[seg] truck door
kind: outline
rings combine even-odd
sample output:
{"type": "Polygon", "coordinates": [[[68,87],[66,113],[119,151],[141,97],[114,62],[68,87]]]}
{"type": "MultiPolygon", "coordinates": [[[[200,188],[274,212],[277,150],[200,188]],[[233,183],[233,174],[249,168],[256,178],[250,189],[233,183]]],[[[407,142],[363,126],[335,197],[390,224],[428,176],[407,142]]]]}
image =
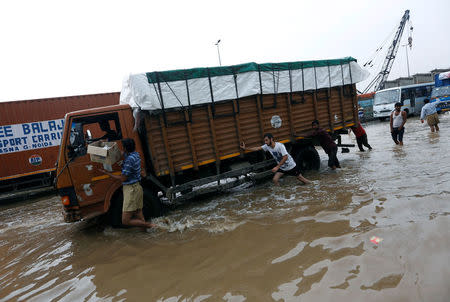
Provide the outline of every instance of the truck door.
{"type": "MultiPolygon", "coordinates": [[[[116,142],[122,151],[121,141],[122,135],[118,112],[74,118],[71,125],[71,141],[72,136],[78,140],[75,145],[78,146],[74,156],[69,156],[74,158],[68,167],[80,207],[90,206],[102,201],[102,205],[109,188],[119,181],[106,176],[97,169],[102,168],[108,168],[100,163],[92,162],[88,153],[87,155],[87,147],[89,143],[101,140],[112,142],[116,142]]],[[[120,174],[121,169],[119,165],[120,161],[111,166],[112,172],[120,174]]]]}
{"type": "Polygon", "coordinates": [[[401,109],[405,110],[408,114],[414,114],[414,105],[413,107],[414,101],[414,94],[412,93],[412,89],[408,88],[403,88],[401,94],[401,101],[403,108],[401,109]]]}

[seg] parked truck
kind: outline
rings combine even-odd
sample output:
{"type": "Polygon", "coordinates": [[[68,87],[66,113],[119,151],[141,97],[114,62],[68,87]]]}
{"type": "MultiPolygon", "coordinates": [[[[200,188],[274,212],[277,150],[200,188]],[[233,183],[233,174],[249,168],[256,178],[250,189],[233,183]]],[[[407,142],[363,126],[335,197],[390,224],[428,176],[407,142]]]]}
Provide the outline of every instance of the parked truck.
{"type": "Polygon", "coordinates": [[[60,141],[62,136],[62,131],[64,127],[64,117],[67,112],[95,107],[119,104],[120,93],[110,93],[30,100],[4,102],[0,102],[0,202],[44,190],[53,189],[52,184],[55,173],[60,141]]]}
{"type": "Polygon", "coordinates": [[[431,102],[440,101],[440,104],[437,105],[436,108],[439,113],[450,110],[450,71],[445,72],[441,73],[435,75],[435,86],[432,91],[431,96],[431,102]]]}
{"type": "MultiPolygon", "coordinates": [[[[269,176],[274,165],[273,159],[261,152],[243,152],[239,144],[244,140],[247,146],[259,146],[263,144],[263,134],[270,131],[277,140],[285,143],[296,162],[304,170],[320,168],[320,158],[312,140],[301,136],[311,129],[311,123],[315,118],[335,137],[339,139],[339,134],[358,121],[356,83],[368,77],[352,57],[348,57],[343,59],[269,64],[252,63],[223,67],[186,69],[132,75],[125,81],[121,94],[121,105],[104,107],[73,112],[66,115],[58,162],[56,184],[64,209],[65,221],[72,222],[93,217],[107,213],[111,224],[120,226],[122,203],[121,182],[99,171],[103,164],[90,161],[87,146],[105,136],[105,129],[101,124],[108,124],[109,131],[117,134],[112,140],[122,149],[121,138],[133,138],[142,160],[142,185],[144,189],[144,215],[158,216],[161,210],[160,195],[173,204],[185,202],[201,195],[220,192],[243,183],[269,176]]],[[[112,173],[120,175],[121,169],[120,161],[111,166],[112,173]]]]}
{"type": "Polygon", "coordinates": [[[372,93],[361,94],[357,96],[358,103],[360,112],[360,119],[364,120],[365,121],[369,121],[373,119],[373,102],[375,94],[375,92],[370,92],[372,93]],[[362,112],[362,119],[361,116],[361,110],[362,112]]]}

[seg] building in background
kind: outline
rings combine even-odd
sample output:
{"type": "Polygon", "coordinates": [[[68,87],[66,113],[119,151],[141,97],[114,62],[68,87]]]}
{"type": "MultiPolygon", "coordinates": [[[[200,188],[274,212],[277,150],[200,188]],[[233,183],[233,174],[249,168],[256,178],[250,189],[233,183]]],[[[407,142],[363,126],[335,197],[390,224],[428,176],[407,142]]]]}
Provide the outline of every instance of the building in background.
{"type": "Polygon", "coordinates": [[[450,70],[450,68],[445,68],[447,69],[434,69],[427,73],[419,73],[415,74],[410,77],[401,77],[394,80],[386,81],[385,84],[385,89],[390,88],[403,86],[417,84],[432,82],[434,81],[434,79],[435,75],[446,71],[450,70]]]}

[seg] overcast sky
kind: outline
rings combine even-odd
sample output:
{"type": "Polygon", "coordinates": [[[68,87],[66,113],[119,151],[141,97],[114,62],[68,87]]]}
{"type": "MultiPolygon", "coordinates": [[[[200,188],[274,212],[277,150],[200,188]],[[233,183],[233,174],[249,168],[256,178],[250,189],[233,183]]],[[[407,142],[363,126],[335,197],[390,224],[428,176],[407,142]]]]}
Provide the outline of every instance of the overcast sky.
{"type": "MultiPolygon", "coordinates": [[[[186,0],[182,1],[114,1],[80,0],[74,1],[50,0],[5,0],[0,2],[0,101],[19,100],[120,91],[123,77],[130,73],[134,73],[198,67],[210,67],[219,65],[216,41],[220,39],[220,53],[223,66],[250,62],[265,63],[337,58],[347,56],[355,57],[361,65],[374,54],[375,50],[395,31],[405,10],[410,9],[413,43],[412,51],[408,49],[411,74],[419,72],[427,72],[435,68],[450,68],[450,0],[406,1],[397,0],[287,1],[249,1],[245,0],[209,1],[186,0]]],[[[400,48],[389,79],[407,75],[405,47],[400,48]]],[[[406,44],[408,32],[405,28],[401,44],[406,44]]],[[[376,66],[368,71],[375,75],[382,66],[376,66]]],[[[384,49],[388,48],[389,40],[384,49]]]]}

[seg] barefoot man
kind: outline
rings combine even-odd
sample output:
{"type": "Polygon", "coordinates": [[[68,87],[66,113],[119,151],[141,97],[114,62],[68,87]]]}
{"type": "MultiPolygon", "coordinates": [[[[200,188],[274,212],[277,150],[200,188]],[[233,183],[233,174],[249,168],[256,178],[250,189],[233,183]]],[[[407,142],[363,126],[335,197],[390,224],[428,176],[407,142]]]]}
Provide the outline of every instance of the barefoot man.
{"type": "Polygon", "coordinates": [[[122,144],[125,150],[124,154],[125,158],[123,163],[121,175],[115,175],[103,169],[98,169],[102,172],[110,176],[111,177],[122,181],[123,185],[123,202],[122,223],[123,225],[140,227],[144,229],[149,228],[156,227],[156,225],[145,221],[142,209],[143,209],[143,190],[140,184],[141,174],[141,160],[138,152],[135,151],[135,143],[133,139],[129,138],[122,139],[122,144]]]}
{"type": "Polygon", "coordinates": [[[271,171],[275,174],[273,178],[273,182],[277,185],[279,185],[279,179],[285,174],[296,176],[298,180],[305,184],[311,183],[310,181],[302,176],[300,169],[296,164],[292,157],[287,151],[283,143],[275,142],[272,134],[267,132],[264,136],[264,142],[265,144],[259,147],[247,148],[246,147],[243,141],[240,146],[243,150],[258,151],[260,150],[269,151],[275,160],[276,160],[277,164],[271,171]]]}

